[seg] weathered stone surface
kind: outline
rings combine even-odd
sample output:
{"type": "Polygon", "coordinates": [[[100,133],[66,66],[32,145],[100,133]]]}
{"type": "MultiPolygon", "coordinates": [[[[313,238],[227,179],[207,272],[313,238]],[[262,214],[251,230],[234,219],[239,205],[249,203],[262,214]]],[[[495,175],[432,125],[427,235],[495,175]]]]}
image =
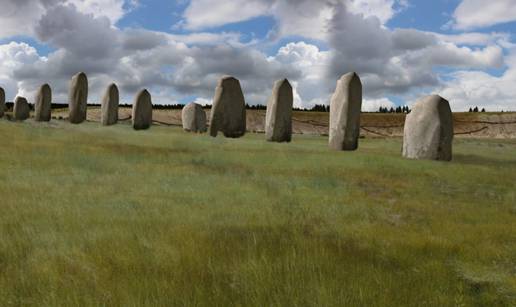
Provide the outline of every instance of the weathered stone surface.
{"type": "Polygon", "coordinates": [[[453,119],[451,109],[448,101],[437,95],[433,95],[422,98],[414,104],[411,111],[406,117],[404,128],[404,132],[403,147],[402,151],[403,157],[411,159],[427,159],[449,161],[452,159],[452,143],[454,134],[453,127],[453,119]]]}
{"type": "Polygon", "coordinates": [[[30,107],[25,97],[17,96],[14,103],[13,113],[15,120],[25,120],[29,118],[30,114],[30,107]]]}
{"type": "Polygon", "coordinates": [[[132,114],[132,118],[133,128],[136,130],[142,130],[147,129],[151,126],[152,122],[152,105],[151,96],[149,92],[145,89],[137,94],[133,103],[132,114]]]}
{"type": "Polygon", "coordinates": [[[201,105],[193,102],[191,102],[183,107],[181,115],[182,123],[184,130],[190,132],[207,132],[206,118],[206,114],[201,105]]]}
{"type": "Polygon", "coordinates": [[[101,108],[101,124],[106,126],[109,125],[113,125],[117,123],[118,119],[119,95],[118,87],[114,84],[110,84],[106,90],[102,101],[101,108]]]}
{"type": "Polygon", "coordinates": [[[266,141],[281,142],[290,142],[292,134],[292,117],[293,95],[292,87],[287,79],[283,79],[275,82],[272,92],[272,94],[268,101],[267,105],[265,129],[266,137],[266,141]]]}
{"type": "Polygon", "coordinates": [[[246,131],[246,113],[244,96],[239,82],[236,78],[229,76],[225,76],[220,79],[216,88],[210,118],[210,135],[216,137],[219,131],[223,132],[224,136],[234,138],[242,137],[246,131]]]}
{"type": "Polygon", "coordinates": [[[35,121],[50,121],[51,117],[51,104],[52,98],[51,89],[48,84],[43,84],[39,89],[36,96],[35,103],[35,121]]]}
{"type": "Polygon", "coordinates": [[[0,87],[0,118],[4,116],[5,108],[5,93],[4,89],[0,87]]]}
{"type": "Polygon", "coordinates": [[[360,133],[360,117],[362,102],[362,85],[359,76],[353,72],[343,76],[338,80],[335,92],[331,98],[330,109],[329,136],[329,147],[335,150],[356,150],[358,147],[358,141],[360,133]]]}
{"type": "Polygon", "coordinates": [[[85,73],[81,72],[73,77],[71,81],[70,87],[69,98],[69,122],[76,124],[81,123],[86,120],[87,108],[88,86],[88,81],[85,73]]]}

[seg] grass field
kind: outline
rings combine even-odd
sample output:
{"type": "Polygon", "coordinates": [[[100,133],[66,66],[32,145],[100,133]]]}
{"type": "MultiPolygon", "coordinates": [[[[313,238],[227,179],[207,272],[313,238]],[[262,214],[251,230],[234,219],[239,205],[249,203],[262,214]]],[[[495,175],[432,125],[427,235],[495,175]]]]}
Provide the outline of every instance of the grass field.
{"type": "Polygon", "coordinates": [[[128,124],[102,128],[97,122],[74,125],[55,120],[51,124],[17,123],[0,121],[0,305],[67,306],[87,305],[132,306],[516,306],[516,140],[489,140],[457,139],[454,144],[454,162],[407,161],[400,157],[401,139],[362,139],[357,152],[333,152],[328,150],[326,137],[295,135],[291,144],[265,143],[263,134],[249,134],[240,139],[213,138],[183,133],[179,128],[153,126],[149,131],[133,131],[128,124]]]}

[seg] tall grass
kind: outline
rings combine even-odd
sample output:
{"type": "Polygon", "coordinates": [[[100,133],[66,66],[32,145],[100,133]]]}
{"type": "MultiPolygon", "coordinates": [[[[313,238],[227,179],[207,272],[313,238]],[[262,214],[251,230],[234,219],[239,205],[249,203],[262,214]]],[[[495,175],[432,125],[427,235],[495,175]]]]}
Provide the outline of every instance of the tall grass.
{"type": "Polygon", "coordinates": [[[69,306],[73,305],[148,306],[461,306],[508,306],[516,303],[516,141],[455,140],[454,161],[450,163],[405,160],[400,157],[401,139],[363,139],[357,152],[334,152],[327,149],[326,138],[296,135],[291,144],[266,143],[263,135],[249,134],[240,139],[211,138],[203,135],[187,134],[176,128],[154,126],[150,131],[133,131],[127,124],[104,128],[94,123],[75,125],[58,122],[47,124],[1,122],[0,128],[0,305],[69,306]]]}

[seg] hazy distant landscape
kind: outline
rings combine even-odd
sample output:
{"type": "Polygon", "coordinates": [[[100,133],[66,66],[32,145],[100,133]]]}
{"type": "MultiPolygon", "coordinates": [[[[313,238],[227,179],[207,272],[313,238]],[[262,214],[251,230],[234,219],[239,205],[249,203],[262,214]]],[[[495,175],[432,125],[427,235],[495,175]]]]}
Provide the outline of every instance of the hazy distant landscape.
{"type": "MultiPolygon", "coordinates": [[[[294,113],[294,129],[306,134],[295,134],[291,144],[268,143],[262,133],[249,133],[241,139],[213,138],[204,135],[184,133],[180,127],[155,125],[149,131],[135,131],[123,121],[116,126],[104,127],[95,122],[72,125],[63,120],[53,120],[48,123],[0,121],[0,138],[4,141],[0,153],[0,213],[0,305],[99,305],[122,306],[134,305],[287,306],[299,305],[398,306],[510,306],[516,304],[516,282],[514,268],[516,261],[516,155],[516,139],[455,138],[452,163],[407,160],[400,157],[401,137],[381,138],[365,135],[357,152],[337,152],[328,150],[327,137],[304,132],[317,127],[323,132],[327,113],[294,113]]],[[[388,123],[402,124],[402,114],[364,114],[363,123],[367,126],[388,123]]],[[[508,120],[513,114],[461,114],[456,117],[476,120],[508,120]]],[[[155,120],[177,126],[177,111],[155,111],[155,120]]],[[[259,127],[262,111],[248,111],[251,128],[259,127]]],[[[96,110],[89,110],[89,120],[96,120],[96,110]]]]}

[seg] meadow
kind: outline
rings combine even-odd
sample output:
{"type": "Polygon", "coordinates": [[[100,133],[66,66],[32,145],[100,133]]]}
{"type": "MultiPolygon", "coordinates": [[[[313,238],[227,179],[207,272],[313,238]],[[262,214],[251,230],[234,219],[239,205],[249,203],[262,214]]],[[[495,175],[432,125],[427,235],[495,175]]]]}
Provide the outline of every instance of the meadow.
{"type": "Polygon", "coordinates": [[[455,139],[453,162],[417,161],[401,159],[401,138],[364,138],[357,152],[336,152],[328,150],[326,136],[294,135],[292,144],[265,143],[263,134],[250,133],[239,140],[185,133],[178,127],[153,126],[149,131],[134,131],[127,123],[106,128],[91,122],[73,126],[63,121],[16,123],[1,119],[0,127],[0,306],[516,306],[516,140],[455,139]]]}

